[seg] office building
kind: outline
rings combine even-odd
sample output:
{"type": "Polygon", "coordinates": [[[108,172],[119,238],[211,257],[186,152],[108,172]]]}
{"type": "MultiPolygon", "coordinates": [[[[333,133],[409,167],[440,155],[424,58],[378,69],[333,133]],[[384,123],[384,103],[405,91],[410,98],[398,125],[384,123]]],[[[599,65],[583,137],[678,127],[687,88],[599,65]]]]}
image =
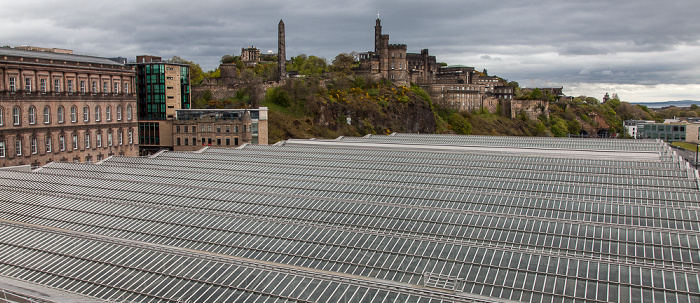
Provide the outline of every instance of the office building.
{"type": "Polygon", "coordinates": [[[0,48],[0,167],[24,165],[39,166],[53,161],[86,162],[98,161],[113,155],[133,156],[138,155],[138,128],[136,122],[135,72],[132,67],[104,58],[88,56],[74,55],[72,51],[30,47],[24,49],[0,48]]]}
{"type": "Polygon", "coordinates": [[[139,130],[139,144],[142,155],[151,154],[163,149],[172,150],[174,144],[172,130],[176,110],[190,108],[190,77],[188,64],[176,63],[162,60],[159,56],[138,56],[135,65],[137,72],[137,86],[139,130]]]}

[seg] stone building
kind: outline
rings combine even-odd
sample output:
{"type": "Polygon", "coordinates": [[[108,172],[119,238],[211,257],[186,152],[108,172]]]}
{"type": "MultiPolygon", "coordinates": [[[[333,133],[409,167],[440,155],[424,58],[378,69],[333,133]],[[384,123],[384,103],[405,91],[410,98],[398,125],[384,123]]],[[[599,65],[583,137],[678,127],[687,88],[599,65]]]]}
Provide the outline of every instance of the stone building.
{"type": "Polygon", "coordinates": [[[523,113],[531,120],[535,120],[539,118],[540,115],[544,115],[549,116],[549,102],[541,100],[529,100],[507,99],[500,99],[502,106],[503,114],[512,118],[516,118],[518,114],[523,113]]]}
{"type": "Polygon", "coordinates": [[[181,109],[190,109],[189,65],[185,64],[162,61],[160,57],[152,56],[138,56],[135,65],[137,72],[136,77],[137,81],[139,144],[141,155],[151,154],[163,149],[172,149],[174,144],[172,130],[172,122],[175,117],[175,111],[181,109]]]}
{"type": "Polygon", "coordinates": [[[432,99],[461,111],[486,109],[491,112],[496,112],[500,100],[513,100],[514,90],[496,77],[482,76],[471,67],[457,65],[444,67],[436,61],[435,56],[430,56],[428,49],[423,49],[420,54],[408,53],[406,44],[389,44],[389,35],[382,33],[381,19],[377,19],[375,26],[375,50],[359,54],[360,66],[355,70],[356,74],[388,79],[399,85],[408,85],[414,83],[420,86],[430,94],[432,99]]]}
{"type": "Polygon", "coordinates": [[[248,143],[264,145],[268,145],[267,107],[256,109],[201,109],[177,110],[176,118],[172,124],[173,142],[174,140],[173,151],[195,151],[207,146],[231,148],[248,143]]]}
{"type": "Polygon", "coordinates": [[[242,48],[241,51],[241,61],[247,66],[255,66],[260,60],[260,50],[252,46],[248,48],[242,48]]]}
{"type": "Polygon", "coordinates": [[[113,155],[138,156],[138,129],[136,119],[135,73],[133,68],[105,58],[75,55],[70,51],[62,50],[58,52],[6,48],[0,48],[0,167],[23,165],[39,166],[55,161],[87,162],[98,161],[113,155]]]}

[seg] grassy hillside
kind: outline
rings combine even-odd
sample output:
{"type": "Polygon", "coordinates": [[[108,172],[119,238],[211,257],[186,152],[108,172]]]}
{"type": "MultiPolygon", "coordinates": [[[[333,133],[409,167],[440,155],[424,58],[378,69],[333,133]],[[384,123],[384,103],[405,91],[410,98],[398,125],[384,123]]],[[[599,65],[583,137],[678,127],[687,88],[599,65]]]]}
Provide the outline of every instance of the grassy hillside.
{"type": "Polygon", "coordinates": [[[373,81],[367,77],[345,77],[322,81],[318,78],[288,80],[284,86],[268,90],[261,105],[269,107],[269,130],[270,142],[292,138],[335,138],[339,136],[361,136],[367,134],[385,134],[393,132],[413,132],[434,133],[436,129],[436,117],[429,97],[416,86],[408,87],[395,85],[386,81],[373,81]]]}

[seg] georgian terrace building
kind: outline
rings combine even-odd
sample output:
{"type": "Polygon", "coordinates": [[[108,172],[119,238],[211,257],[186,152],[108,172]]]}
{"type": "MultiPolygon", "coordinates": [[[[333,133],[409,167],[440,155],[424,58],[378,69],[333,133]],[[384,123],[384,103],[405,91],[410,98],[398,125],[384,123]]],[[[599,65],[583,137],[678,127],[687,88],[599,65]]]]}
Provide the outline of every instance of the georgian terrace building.
{"type": "Polygon", "coordinates": [[[46,51],[38,51],[7,48],[0,48],[0,167],[23,165],[39,166],[54,161],[89,162],[98,161],[113,155],[138,156],[138,150],[136,113],[135,72],[132,67],[104,58],[46,51]]]}

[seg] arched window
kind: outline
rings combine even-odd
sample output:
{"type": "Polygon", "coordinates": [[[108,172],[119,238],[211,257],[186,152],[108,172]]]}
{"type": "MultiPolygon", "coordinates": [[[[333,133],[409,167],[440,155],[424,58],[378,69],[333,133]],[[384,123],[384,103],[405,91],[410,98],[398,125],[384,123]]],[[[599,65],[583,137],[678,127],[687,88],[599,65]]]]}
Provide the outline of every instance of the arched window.
{"type": "Polygon", "coordinates": [[[76,106],[72,106],[71,109],[71,122],[75,123],[76,121],[77,123],[77,108],[76,106]]]}
{"type": "Polygon", "coordinates": [[[122,108],[119,104],[116,109],[116,115],[117,121],[121,121],[122,119],[122,108]]]}
{"type": "Polygon", "coordinates": [[[49,124],[50,122],[50,110],[49,106],[45,106],[44,109],[44,122],[45,124],[49,124]]]}
{"type": "Polygon", "coordinates": [[[110,121],[112,120],[111,113],[111,106],[107,106],[106,109],[106,121],[110,121]]]}
{"type": "Polygon", "coordinates": [[[57,122],[60,123],[64,123],[64,108],[63,106],[59,106],[57,110],[57,122]]]}
{"type": "Polygon", "coordinates": [[[83,118],[84,122],[89,122],[89,114],[90,116],[89,108],[88,106],[84,106],[83,111],[83,118]]]}
{"type": "Polygon", "coordinates": [[[99,122],[101,119],[101,110],[100,106],[96,106],[95,109],[95,122],[99,122]]]}
{"type": "Polygon", "coordinates": [[[128,105],[127,108],[127,120],[132,120],[132,109],[131,105],[128,105]]]}
{"type": "Polygon", "coordinates": [[[20,125],[21,119],[21,111],[19,107],[14,107],[13,110],[13,125],[20,125]]]}
{"type": "Polygon", "coordinates": [[[34,106],[30,106],[28,110],[28,121],[30,125],[36,124],[36,109],[34,106]]]}

